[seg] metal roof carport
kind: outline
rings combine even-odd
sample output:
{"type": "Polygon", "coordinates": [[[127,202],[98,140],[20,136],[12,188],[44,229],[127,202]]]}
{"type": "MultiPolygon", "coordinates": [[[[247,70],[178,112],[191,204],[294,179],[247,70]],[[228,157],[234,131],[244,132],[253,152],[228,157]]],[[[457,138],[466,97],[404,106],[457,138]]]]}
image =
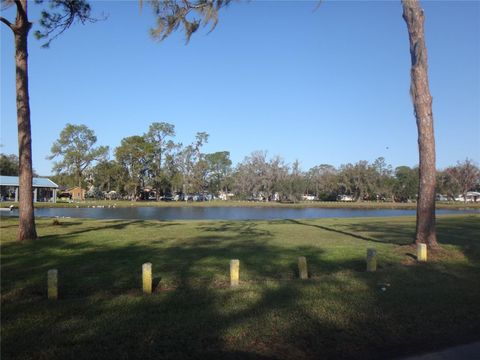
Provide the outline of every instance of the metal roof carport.
{"type": "MultiPolygon", "coordinates": [[[[49,179],[47,178],[32,178],[32,185],[34,189],[34,202],[37,202],[38,190],[41,189],[51,189],[53,193],[53,202],[56,202],[57,192],[59,186],[49,179]]],[[[18,202],[18,198],[19,178],[18,176],[0,176],[0,187],[15,187],[15,202],[18,202]]]]}

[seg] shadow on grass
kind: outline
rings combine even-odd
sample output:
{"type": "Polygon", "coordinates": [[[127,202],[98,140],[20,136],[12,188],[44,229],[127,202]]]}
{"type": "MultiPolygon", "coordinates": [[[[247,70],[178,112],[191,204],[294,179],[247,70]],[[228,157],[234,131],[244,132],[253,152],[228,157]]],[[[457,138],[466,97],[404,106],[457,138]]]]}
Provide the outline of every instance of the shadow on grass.
{"type": "Polygon", "coordinates": [[[360,235],[360,234],[348,231],[341,230],[334,228],[316,224],[302,222],[297,220],[284,220],[287,222],[294,224],[308,226],[314,227],[320,229],[331,232],[333,232],[351,237],[355,238],[356,239],[374,242],[385,242],[373,238],[360,235]]]}
{"type": "MultiPolygon", "coordinates": [[[[109,220],[106,225],[100,226],[94,226],[84,229],[76,231],[69,232],[68,235],[71,236],[77,235],[90,232],[96,232],[100,230],[123,230],[130,226],[137,224],[140,224],[144,227],[152,227],[159,228],[178,225],[178,223],[172,222],[146,222],[142,220],[109,220]]],[[[59,226],[64,227],[71,227],[83,224],[83,222],[62,222],[59,226]]],[[[53,235],[49,238],[55,238],[53,235]]],[[[96,220],[92,220],[93,222],[96,220]]]]}
{"type": "MultiPolygon", "coordinates": [[[[438,217],[436,226],[437,232],[437,238],[440,245],[444,245],[453,246],[461,250],[464,255],[472,262],[477,263],[480,261],[480,246],[478,234],[480,234],[480,222],[478,216],[465,216],[461,217],[438,217]]],[[[415,226],[414,222],[408,223],[391,223],[376,220],[378,221],[358,222],[348,225],[348,232],[344,232],[340,224],[339,229],[332,230],[342,233],[353,236],[359,239],[383,243],[402,245],[411,245],[415,237],[415,226]],[[361,236],[356,236],[352,234],[362,234],[361,236]],[[371,236],[363,236],[363,234],[369,234],[371,236]]]]}
{"type": "Polygon", "coordinates": [[[217,233],[224,232],[235,232],[238,236],[243,237],[264,237],[264,238],[273,236],[271,232],[263,229],[259,229],[255,222],[246,221],[242,220],[242,221],[214,223],[203,224],[198,226],[198,229],[202,231],[209,232],[217,233]]]}
{"type": "MultiPolygon", "coordinates": [[[[372,219],[371,221],[361,221],[344,224],[341,223],[334,226],[326,226],[310,222],[295,220],[285,220],[285,222],[312,227],[331,232],[348,236],[355,239],[379,243],[401,245],[411,245],[415,237],[415,223],[411,222],[389,223],[383,220],[372,219]]],[[[452,245],[462,249],[463,253],[473,261],[480,261],[480,245],[478,241],[478,235],[480,232],[480,224],[478,216],[464,216],[462,217],[439,217],[437,220],[437,235],[440,245],[452,245]]]]}
{"type": "MultiPolygon", "coordinates": [[[[480,289],[471,285],[480,272],[470,272],[462,265],[449,265],[455,273],[461,273],[465,276],[458,278],[448,271],[439,272],[435,264],[407,267],[398,264],[387,271],[365,273],[363,258],[340,259],[329,269],[323,258],[324,250],[308,246],[286,248],[271,243],[274,233],[258,226],[256,222],[218,222],[198,225],[198,236],[172,242],[168,235],[118,246],[97,244],[92,240],[76,244],[74,234],[91,233],[95,228],[45,238],[41,242],[2,247],[2,292],[12,292],[26,281],[25,298],[14,295],[2,305],[2,358],[101,359],[201,359],[206,358],[245,359],[321,359],[387,358],[474,340],[480,333],[480,315],[470,307],[480,301],[480,289]],[[44,275],[51,266],[59,269],[61,300],[54,303],[45,300],[44,295],[28,296],[30,290],[44,292],[44,275]],[[140,294],[141,263],[152,261],[157,282],[161,276],[159,291],[149,297],[140,294]],[[241,259],[241,286],[235,290],[228,287],[228,261],[233,258],[241,259]],[[312,279],[304,281],[296,280],[296,260],[299,255],[307,256],[312,279]],[[392,286],[383,292],[377,284],[387,282],[392,286]],[[32,276],[33,269],[42,275],[32,276]]],[[[122,232],[130,226],[140,229],[146,223],[122,221],[97,228],[122,232]]],[[[355,231],[371,233],[370,224],[355,224],[355,231]]],[[[385,237],[391,236],[391,227],[384,225],[385,237]]],[[[162,231],[162,223],[153,223],[154,228],[162,231]]],[[[450,241],[463,245],[464,238],[450,241]]],[[[447,231],[448,225],[440,225],[440,231],[447,231]]],[[[409,224],[402,232],[409,233],[409,224]]]]}

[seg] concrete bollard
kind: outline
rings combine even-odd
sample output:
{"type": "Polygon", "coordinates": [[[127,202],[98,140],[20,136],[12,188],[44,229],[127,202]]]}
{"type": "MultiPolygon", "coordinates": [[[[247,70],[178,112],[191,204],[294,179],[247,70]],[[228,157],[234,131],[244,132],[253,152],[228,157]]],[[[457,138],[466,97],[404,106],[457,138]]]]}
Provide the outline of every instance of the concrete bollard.
{"type": "Polygon", "coordinates": [[[299,257],[298,260],[299,275],[300,279],[308,279],[308,271],[306,257],[299,257]]]}
{"type": "Polygon", "coordinates": [[[142,266],[142,273],[143,293],[146,294],[151,294],[152,292],[152,264],[150,263],[144,263],[142,266]]]}
{"type": "Polygon", "coordinates": [[[376,250],[372,248],[368,248],[370,249],[367,249],[367,256],[366,260],[367,264],[367,272],[375,272],[377,268],[377,259],[376,254],[377,256],[376,250]]]}
{"type": "Polygon", "coordinates": [[[422,262],[426,262],[427,260],[427,245],[422,243],[421,244],[417,244],[417,261],[422,262]]]}
{"type": "Polygon", "coordinates": [[[237,259],[235,259],[230,261],[230,281],[231,287],[235,287],[239,285],[239,271],[240,261],[237,259]]]}
{"type": "Polygon", "coordinates": [[[47,275],[48,299],[53,300],[57,300],[58,298],[58,270],[56,269],[52,269],[48,270],[47,275]]]}

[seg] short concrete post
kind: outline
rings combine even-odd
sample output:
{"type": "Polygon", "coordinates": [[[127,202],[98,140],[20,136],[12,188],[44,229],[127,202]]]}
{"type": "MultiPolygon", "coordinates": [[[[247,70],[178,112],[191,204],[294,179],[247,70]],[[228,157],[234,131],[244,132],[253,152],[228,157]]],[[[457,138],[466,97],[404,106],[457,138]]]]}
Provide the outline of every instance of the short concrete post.
{"type": "Polygon", "coordinates": [[[417,244],[417,261],[422,262],[426,262],[427,260],[427,245],[422,243],[421,244],[417,244]]]}
{"type": "Polygon", "coordinates": [[[58,270],[56,269],[52,269],[48,270],[47,275],[48,299],[53,300],[57,300],[58,298],[58,270]]]}
{"type": "Polygon", "coordinates": [[[376,250],[372,248],[368,248],[370,249],[367,249],[367,257],[366,262],[367,260],[367,272],[375,272],[377,268],[377,259],[376,254],[377,256],[376,250]]]}
{"type": "Polygon", "coordinates": [[[235,259],[230,261],[230,279],[231,287],[235,287],[239,285],[239,271],[240,261],[237,259],[235,259]]]}
{"type": "Polygon", "coordinates": [[[300,279],[308,279],[308,271],[306,257],[299,257],[298,260],[299,275],[300,279]]]}
{"type": "Polygon", "coordinates": [[[142,266],[143,293],[146,294],[151,294],[152,292],[152,264],[150,263],[144,263],[142,266]]]}

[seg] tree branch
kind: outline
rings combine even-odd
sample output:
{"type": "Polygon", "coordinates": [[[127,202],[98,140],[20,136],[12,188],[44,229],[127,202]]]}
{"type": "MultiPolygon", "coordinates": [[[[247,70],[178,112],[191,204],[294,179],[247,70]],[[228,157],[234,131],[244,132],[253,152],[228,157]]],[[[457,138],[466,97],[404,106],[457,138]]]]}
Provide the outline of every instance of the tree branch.
{"type": "Polygon", "coordinates": [[[13,31],[15,31],[15,28],[13,24],[5,18],[2,16],[0,16],[0,21],[4,23],[6,25],[13,31]]]}

